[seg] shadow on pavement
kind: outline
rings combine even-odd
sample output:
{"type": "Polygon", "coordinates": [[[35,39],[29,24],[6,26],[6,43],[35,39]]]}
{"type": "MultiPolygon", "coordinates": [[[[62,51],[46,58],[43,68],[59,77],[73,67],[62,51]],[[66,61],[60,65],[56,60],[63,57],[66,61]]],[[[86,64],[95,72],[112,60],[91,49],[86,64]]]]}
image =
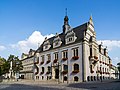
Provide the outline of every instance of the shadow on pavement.
{"type": "Polygon", "coordinates": [[[90,83],[72,83],[74,84],[70,84],[66,87],[78,88],[91,90],[96,90],[98,87],[98,85],[94,85],[90,83]]]}
{"type": "Polygon", "coordinates": [[[18,84],[9,84],[8,86],[8,83],[5,87],[5,85],[2,87],[0,87],[0,90],[62,90],[60,89],[52,88],[50,87],[49,89],[49,87],[35,86],[30,85],[18,84]]]}
{"type": "Polygon", "coordinates": [[[66,87],[78,88],[90,90],[120,90],[120,81],[117,80],[117,81],[103,82],[95,82],[91,83],[93,82],[87,83],[76,83],[70,84],[66,87]]]}

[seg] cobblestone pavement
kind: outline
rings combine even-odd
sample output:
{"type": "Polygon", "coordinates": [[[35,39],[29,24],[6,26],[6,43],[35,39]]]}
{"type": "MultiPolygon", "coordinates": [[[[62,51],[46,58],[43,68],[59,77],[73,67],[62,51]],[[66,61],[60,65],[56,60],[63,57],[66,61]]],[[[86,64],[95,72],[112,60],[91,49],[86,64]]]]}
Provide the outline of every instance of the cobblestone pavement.
{"type": "Polygon", "coordinates": [[[0,90],[120,90],[120,81],[116,81],[115,79],[115,81],[111,81],[95,82],[80,83],[68,84],[59,84],[56,82],[49,81],[49,82],[32,81],[27,81],[23,80],[25,81],[18,81],[18,82],[16,81],[12,82],[14,81],[0,83],[0,90]]]}

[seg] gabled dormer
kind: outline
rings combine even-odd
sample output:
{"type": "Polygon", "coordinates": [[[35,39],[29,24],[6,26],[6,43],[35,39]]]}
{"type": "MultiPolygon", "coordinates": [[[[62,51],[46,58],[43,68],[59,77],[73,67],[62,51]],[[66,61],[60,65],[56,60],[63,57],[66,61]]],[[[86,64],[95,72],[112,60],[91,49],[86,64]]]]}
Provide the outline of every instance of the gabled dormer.
{"type": "Polygon", "coordinates": [[[24,59],[28,57],[30,55],[23,53],[22,52],[21,59],[24,59]]]}
{"type": "Polygon", "coordinates": [[[61,39],[57,33],[56,34],[56,35],[53,41],[53,48],[55,48],[61,46],[62,42],[61,39]]]}
{"type": "Polygon", "coordinates": [[[36,50],[30,49],[29,52],[29,57],[34,55],[35,51],[36,50]]]}
{"type": "Polygon", "coordinates": [[[49,40],[46,38],[48,37],[46,37],[43,43],[43,51],[44,51],[48,50],[51,46],[49,40]]]}
{"type": "Polygon", "coordinates": [[[75,41],[77,38],[72,28],[71,30],[69,30],[66,34],[65,39],[65,43],[68,44],[75,42],[75,41]]]}

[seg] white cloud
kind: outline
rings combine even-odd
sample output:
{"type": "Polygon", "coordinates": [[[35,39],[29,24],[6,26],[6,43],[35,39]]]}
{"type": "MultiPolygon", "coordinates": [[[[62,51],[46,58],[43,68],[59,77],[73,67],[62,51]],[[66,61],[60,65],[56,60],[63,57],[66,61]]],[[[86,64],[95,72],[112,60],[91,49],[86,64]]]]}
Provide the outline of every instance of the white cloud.
{"type": "Polygon", "coordinates": [[[2,51],[6,49],[6,47],[1,45],[0,47],[0,51],[2,51]]]}
{"type": "Polygon", "coordinates": [[[38,45],[39,43],[39,45],[43,43],[41,42],[43,42],[45,37],[49,38],[55,35],[52,34],[43,36],[41,33],[42,32],[36,31],[35,31],[30,35],[32,36],[30,36],[25,40],[20,41],[16,44],[13,44],[9,45],[13,48],[17,48],[15,49],[20,50],[21,53],[28,53],[28,52],[30,48],[35,49],[37,49],[38,45]]]}
{"type": "Polygon", "coordinates": [[[119,52],[120,48],[120,41],[118,40],[99,40],[98,43],[99,45],[102,41],[103,47],[106,47],[107,46],[109,52],[107,53],[109,53],[112,60],[113,65],[117,65],[118,62],[120,62],[119,52]]]}
{"type": "Polygon", "coordinates": [[[120,48],[120,41],[118,40],[119,41],[115,40],[99,40],[98,43],[99,45],[102,41],[103,45],[103,46],[107,46],[108,50],[110,51],[114,48],[120,48]]]}
{"type": "Polygon", "coordinates": [[[113,65],[117,65],[118,62],[120,62],[120,58],[118,57],[113,58],[113,61],[111,61],[115,64],[113,65]]]}

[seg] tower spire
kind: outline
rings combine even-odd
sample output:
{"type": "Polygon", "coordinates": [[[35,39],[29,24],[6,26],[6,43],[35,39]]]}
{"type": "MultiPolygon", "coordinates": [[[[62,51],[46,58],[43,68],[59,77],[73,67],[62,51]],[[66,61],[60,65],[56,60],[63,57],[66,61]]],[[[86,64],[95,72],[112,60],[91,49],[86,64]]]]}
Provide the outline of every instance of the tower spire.
{"type": "Polygon", "coordinates": [[[92,16],[92,14],[91,14],[89,19],[89,23],[93,26],[94,26],[92,16]]]}
{"type": "Polygon", "coordinates": [[[69,25],[68,22],[69,19],[67,15],[67,9],[66,7],[65,12],[64,23],[64,25],[69,25]]]}
{"type": "Polygon", "coordinates": [[[67,9],[66,7],[65,12],[64,22],[63,29],[63,33],[66,33],[70,27],[68,21],[69,19],[67,15],[67,9]]]}

